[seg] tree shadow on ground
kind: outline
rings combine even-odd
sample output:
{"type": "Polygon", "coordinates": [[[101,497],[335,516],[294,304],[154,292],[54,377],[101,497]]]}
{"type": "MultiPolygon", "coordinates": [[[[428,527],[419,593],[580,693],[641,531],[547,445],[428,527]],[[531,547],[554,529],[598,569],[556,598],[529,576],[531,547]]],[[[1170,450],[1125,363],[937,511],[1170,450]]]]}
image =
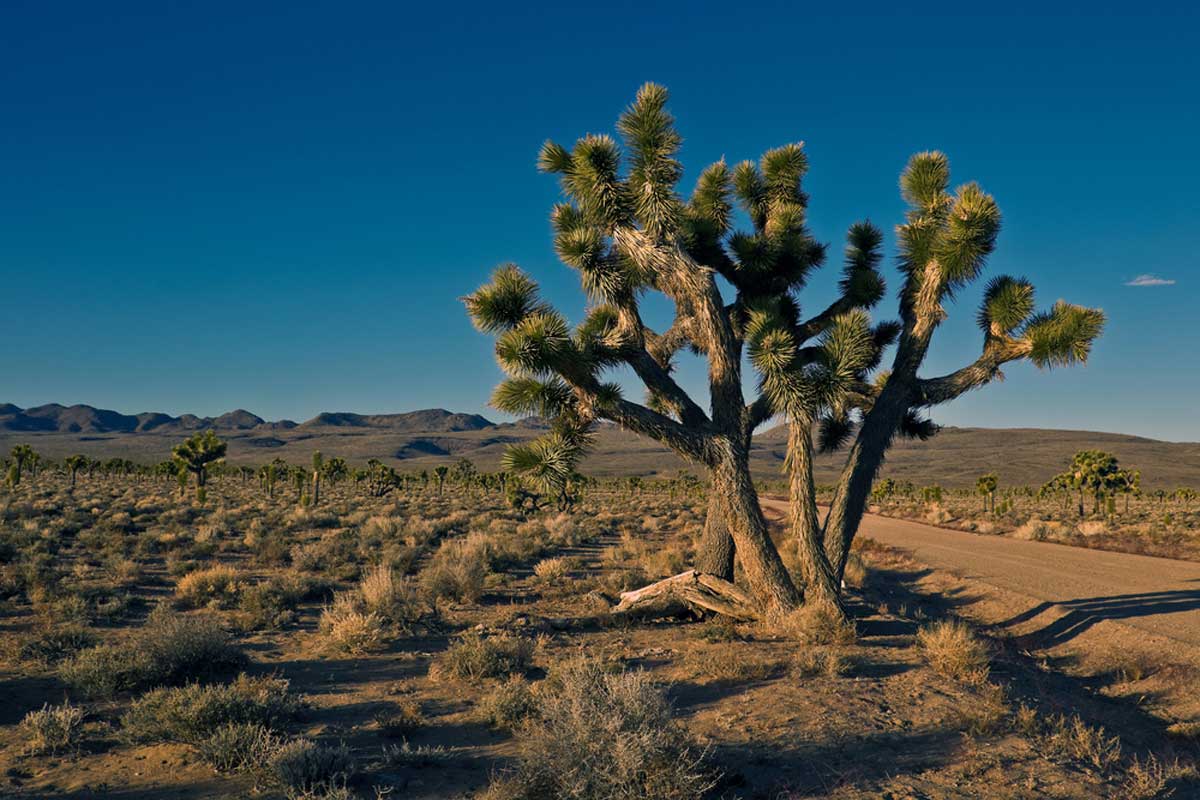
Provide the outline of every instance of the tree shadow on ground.
{"type": "Polygon", "coordinates": [[[1063,616],[1036,631],[1021,635],[1017,640],[1027,647],[1048,649],[1067,642],[1082,634],[1099,622],[1106,620],[1124,620],[1155,615],[1200,610],[1200,589],[1155,592],[1088,598],[1056,602],[1043,602],[1024,612],[996,624],[997,628],[1008,628],[1035,619],[1041,614],[1056,607],[1067,611],[1063,616]]]}

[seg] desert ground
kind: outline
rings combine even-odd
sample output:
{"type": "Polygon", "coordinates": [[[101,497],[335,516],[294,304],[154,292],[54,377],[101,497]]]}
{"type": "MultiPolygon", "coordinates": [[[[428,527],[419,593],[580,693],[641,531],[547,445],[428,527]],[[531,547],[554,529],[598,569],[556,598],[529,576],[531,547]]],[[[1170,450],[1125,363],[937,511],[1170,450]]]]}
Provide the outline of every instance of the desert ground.
{"type": "MultiPolygon", "coordinates": [[[[349,479],[327,485],[315,506],[285,482],[272,488],[233,474],[210,478],[204,504],[163,478],[96,474],[76,481],[49,470],[4,495],[0,544],[3,642],[2,796],[17,798],[468,798],[628,797],[632,787],[657,786],[655,798],[1139,798],[1196,796],[1200,731],[1197,569],[1193,563],[1087,549],[869,516],[847,574],[850,627],[814,615],[773,622],[684,617],[645,619],[610,613],[620,593],[691,565],[703,524],[705,487],[673,481],[596,481],[571,511],[519,509],[479,479],[405,484],[378,497],[349,479]]],[[[778,501],[764,500],[785,554],[778,501]]]]}

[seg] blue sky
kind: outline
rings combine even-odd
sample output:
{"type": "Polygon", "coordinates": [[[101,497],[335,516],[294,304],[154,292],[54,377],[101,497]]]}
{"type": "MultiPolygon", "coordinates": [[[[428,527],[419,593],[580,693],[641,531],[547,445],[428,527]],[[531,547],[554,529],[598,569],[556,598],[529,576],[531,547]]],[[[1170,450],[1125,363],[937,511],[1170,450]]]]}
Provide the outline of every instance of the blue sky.
{"type": "MultiPolygon", "coordinates": [[[[212,414],[243,406],[265,417],[305,419],[322,410],[391,411],[437,406],[483,412],[497,377],[489,340],[474,332],[457,302],[501,262],[516,261],[541,280],[548,296],[573,317],[584,308],[573,274],[553,258],[547,216],[557,185],[533,167],[540,142],[611,130],[616,116],[646,79],[668,85],[684,142],[685,190],[707,162],[756,158],[767,147],[803,139],[810,155],[811,226],[835,256],[801,301],[814,311],[830,298],[845,227],[866,217],[890,230],[903,214],[895,183],[908,154],[933,147],[949,153],[956,181],[978,180],[998,198],[1006,223],[989,271],[1029,275],[1046,306],[1058,298],[1105,308],[1111,321],[1087,368],[1046,372],[1014,365],[1005,381],[936,411],[942,424],[1098,429],[1200,441],[1196,255],[1200,68],[1200,15],[1179,5],[1138,4],[1137,15],[1100,6],[923,4],[920,12],[867,2],[844,14],[829,4],[575,4],[219,3],[30,3],[7,3],[0,13],[0,265],[0,402],[84,402],[120,410],[212,414]],[[1143,274],[1170,284],[1126,286],[1143,274]]],[[[954,369],[977,354],[976,289],[962,293],[929,358],[929,375],[954,369]]],[[[702,388],[698,364],[684,363],[680,373],[689,387],[702,388]]],[[[892,293],[878,315],[895,314],[892,293]]]]}

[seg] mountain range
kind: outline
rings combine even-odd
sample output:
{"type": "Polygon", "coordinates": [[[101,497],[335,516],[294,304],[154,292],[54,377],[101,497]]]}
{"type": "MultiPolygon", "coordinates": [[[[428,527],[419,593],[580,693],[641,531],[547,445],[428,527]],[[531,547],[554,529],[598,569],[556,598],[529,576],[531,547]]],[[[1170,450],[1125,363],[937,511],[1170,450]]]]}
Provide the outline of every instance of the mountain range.
{"type": "Polygon", "coordinates": [[[454,432],[478,430],[496,425],[480,415],[454,413],[438,408],[403,413],[368,415],[345,412],[324,412],[303,423],[286,420],[270,422],[244,409],[233,410],[216,417],[202,417],[187,413],[177,417],[161,412],[147,412],[128,414],[81,404],[69,406],[53,403],[25,409],[6,403],[0,405],[0,431],[55,433],[180,433],[209,429],[220,431],[274,431],[331,427],[376,429],[400,431],[431,431],[454,432]]]}
{"type": "MultiPolygon", "coordinates": [[[[304,422],[268,421],[241,408],[215,417],[155,412],[126,414],[85,405],[51,404],[30,408],[0,403],[0,455],[21,442],[56,460],[78,452],[97,458],[122,457],[149,464],[170,457],[171,447],[192,432],[211,428],[229,443],[228,458],[232,463],[259,464],[277,457],[293,463],[307,463],[315,450],[359,464],[373,457],[403,469],[423,469],[465,457],[483,469],[496,469],[508,445],[530,440],[548,427],[538,418],[498,424],[480,415],[429,409],[394,414],[322,413],[304,422]]],[[[1173,443],[1114,433],[1026,428],[1002,429],[946,427],[928,442],[897,441],[889,452],[880,476],[950,487],[972,487],[980,473],[996,472],[1004,485],[1039,485],[1063,469],[1078,450],[1101,449],[1114,453],[1124,466],[1142,470],[1144,488],[1200,487],[1200,443],[1173,443]]],[[[595,446],[582,465],[583,472],[598,475],[673,475],[680,469],[700,471],[657,443],[607,424],[598,426],[595,446]]],[[[786,427],[775,427],[755,434],[750,462],[757,477],[780,478],[787,442],[786,427]]],[[[845,456],[835,452],[816,458],[816,480],[821,483],[834,483],[845,456]]]]}

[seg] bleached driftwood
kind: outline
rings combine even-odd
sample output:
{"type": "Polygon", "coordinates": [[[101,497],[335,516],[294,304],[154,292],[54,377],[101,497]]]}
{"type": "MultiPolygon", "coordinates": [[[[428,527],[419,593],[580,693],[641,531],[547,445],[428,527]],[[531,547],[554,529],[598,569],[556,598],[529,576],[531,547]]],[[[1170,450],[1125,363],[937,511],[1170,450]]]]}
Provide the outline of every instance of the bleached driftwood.
{"type": "Polygon", "coordinates": [[[739,620],[748,621],[758,619],[759,614],[750,596],[735,585],[718,577],[693,570],[685,572],[639,589],[622,593],[618,604],[612,608],[611,613],[641,616],[669,616],[686,609],[700,609],[721,614],[739,620]]]}

